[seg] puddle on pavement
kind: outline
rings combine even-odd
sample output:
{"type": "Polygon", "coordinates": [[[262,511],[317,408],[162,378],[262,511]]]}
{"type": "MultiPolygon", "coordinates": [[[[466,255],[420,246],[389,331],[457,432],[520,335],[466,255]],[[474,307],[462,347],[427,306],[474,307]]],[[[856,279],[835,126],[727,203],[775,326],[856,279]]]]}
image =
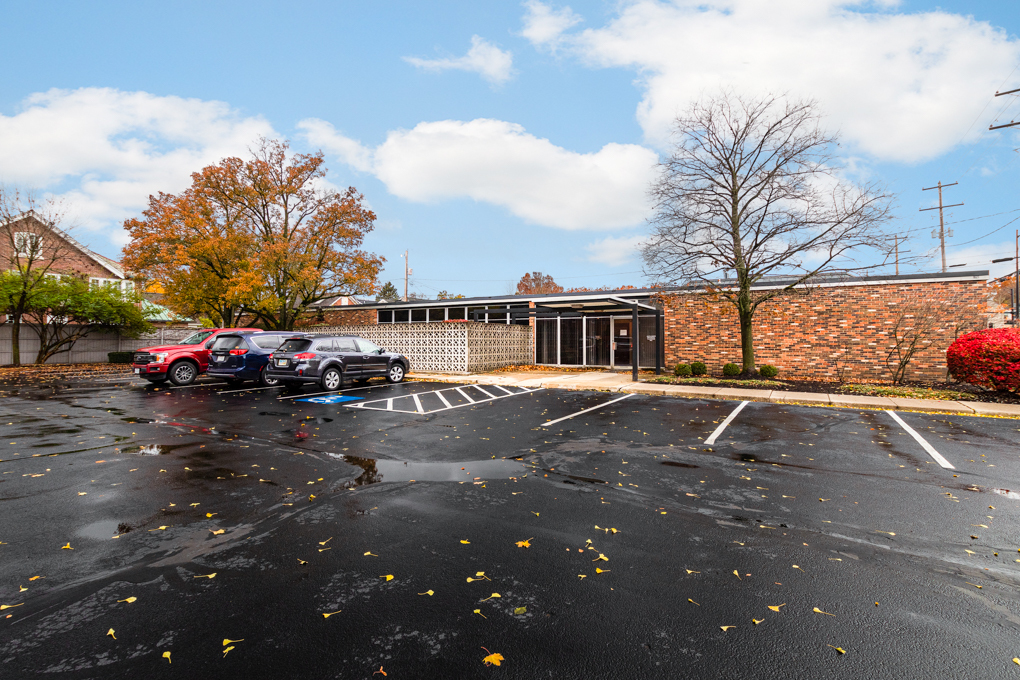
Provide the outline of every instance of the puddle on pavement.
{"type": "Polygon", "coordinates": [[[530,469],[517,460],[509,459],[493,459],[476,461],[432,463],[371,459],[328,453],[327,455],[364,469],[363,474],[348,484],[349,488],[365,485],[386,482],[428,481],[472,483],[512,477],[520,477],[530,469]]]}
{"type": "Polygon", "coordinates": [[[123,453],[142,455],[161,455],[169,453],[176,449],[189,445],[185,444],[169,445],[150,444],[133,447],[127,447],[122,450],[123,453]]]}
{"type": "Polygon", "coordinates": [[[1007,489],[1000,489],[996,488],[991,490],[992,492],[1005,497],[1016,500],[1020,500],[1020,495],[1016,492],[1011,491],[1007,489]]]}
{"type": "Polygon", "coordinates": [[[120,523],[115,520],[103,520],[86,525],[75,533],[79,536],[99,540],[108,540],[119,533],[118,528],[120,523]]]}
{"type": "Polygon", "coordinates": [[[672,461],[662,461],[661,464],[663,465],[676,467],[687,468],[699,468],[698,465],[691,464],[672,461]]]}

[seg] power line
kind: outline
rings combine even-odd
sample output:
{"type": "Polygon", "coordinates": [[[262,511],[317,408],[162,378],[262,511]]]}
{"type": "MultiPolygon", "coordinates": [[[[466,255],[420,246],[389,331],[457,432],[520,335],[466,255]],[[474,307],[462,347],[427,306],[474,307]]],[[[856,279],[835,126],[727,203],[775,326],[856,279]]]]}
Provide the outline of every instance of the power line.
{"type": "Polygon", "coordinates": [[[983,239],[991,235],[1000,231],[1020,219],[1020,215],[1005,224],[994,230],[982,236],[967,242],[959,243],[953,247],[957,247],[975,242],[983,239]]]}

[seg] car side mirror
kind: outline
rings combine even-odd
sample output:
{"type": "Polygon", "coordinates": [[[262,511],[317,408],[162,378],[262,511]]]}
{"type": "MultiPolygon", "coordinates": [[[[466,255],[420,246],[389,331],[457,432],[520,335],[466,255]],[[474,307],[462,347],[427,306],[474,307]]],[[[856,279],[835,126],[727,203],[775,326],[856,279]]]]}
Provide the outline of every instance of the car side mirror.
{"type": "Polygon", "coordinates": [[[385,353],[386,350],[382,348],[380,348],[377,350],[377,354],[381,355],[385,353]]]}
{"type": "Polygon", "coordinates": [[[204,347],[208,350],[212,348],[214,342],[215,341],[211,340],[206,343],[205,343],[204,347]]]}

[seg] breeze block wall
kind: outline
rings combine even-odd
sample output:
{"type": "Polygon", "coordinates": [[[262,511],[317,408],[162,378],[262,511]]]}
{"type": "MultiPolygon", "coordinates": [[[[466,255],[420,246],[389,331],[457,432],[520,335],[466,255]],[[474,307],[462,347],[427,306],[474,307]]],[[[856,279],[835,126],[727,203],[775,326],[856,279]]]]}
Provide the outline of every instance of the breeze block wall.
{"type": "Polygon", "coordinates": [[[351,325],[314,327],[315,332],[360,336],[389,350],[408,356],[411,372],[437,372],[468,373],[489,371],[505,366],[531,363],[532,351],[532,334],[529,326],[463,322],[351,325]]]}
{"type": "MultiPolygon", "coordinates": [[[[919,347],[904,377],[908,380],[944,380],[947,375],[945,351],[957,336],[987,326],[987,287],[984,281],[960,280],[956,281],[920,281],[865,284],[835,284],[784,295],[758,307],[753,320],[756,365],[773,364],[780,370],[780,378],[837,380],[842,372],[844,380],[891,380],[890,353],[895,356],[897,342],[902,348],[915,336],[919,347]]],[[[729,362],[741,364],[740,331],[735,306],[715,295],[694,293],[663,296],[667,366],[680,362],[705,361],[711,375],[721,375],[722,366],[729,362]]]]}

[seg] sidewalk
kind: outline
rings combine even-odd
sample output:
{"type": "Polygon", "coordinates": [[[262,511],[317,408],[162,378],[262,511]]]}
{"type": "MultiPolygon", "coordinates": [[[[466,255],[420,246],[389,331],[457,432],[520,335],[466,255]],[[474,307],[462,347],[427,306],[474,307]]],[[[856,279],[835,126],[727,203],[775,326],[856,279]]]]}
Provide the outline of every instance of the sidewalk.
{"type": "Polygon", "coordinates": [[[475,384],[515,385],[520,387],[602,391],[670,396],[684,398],[757,401],[806,405],[948,413],[955,414],[1020,418],[1020,404],[1004,404],[963,401],[949,401],[903,398],[796,392],[791,391],[703,386],[689,386],[631,382],[630,374],[608,372],[550,373],[518,372],[460,375],[413,372],[407,375],[409,379],[475,384]]]}

